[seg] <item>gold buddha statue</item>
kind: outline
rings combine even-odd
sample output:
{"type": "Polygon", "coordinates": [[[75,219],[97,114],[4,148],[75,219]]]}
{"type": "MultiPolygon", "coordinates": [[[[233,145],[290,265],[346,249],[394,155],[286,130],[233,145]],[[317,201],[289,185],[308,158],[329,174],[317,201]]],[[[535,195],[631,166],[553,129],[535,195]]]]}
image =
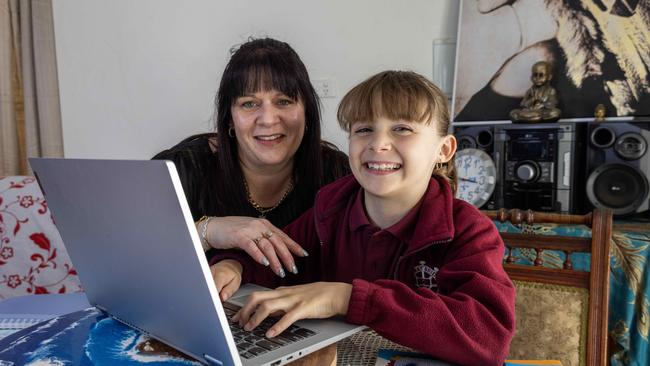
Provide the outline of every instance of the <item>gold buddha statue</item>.
{"type": "Polygon", "coordinates": [[[552,122],[558,120],[562,112],[557,108],[558,100],[556,90],[549,84],[552,77],[550,63],[543,61],[533,64],[531,79],[533,83],[532,87],[527,90],[520,104],[520,108],[512,110],[510,113],[511,120],[515,122],[552,122]]]}

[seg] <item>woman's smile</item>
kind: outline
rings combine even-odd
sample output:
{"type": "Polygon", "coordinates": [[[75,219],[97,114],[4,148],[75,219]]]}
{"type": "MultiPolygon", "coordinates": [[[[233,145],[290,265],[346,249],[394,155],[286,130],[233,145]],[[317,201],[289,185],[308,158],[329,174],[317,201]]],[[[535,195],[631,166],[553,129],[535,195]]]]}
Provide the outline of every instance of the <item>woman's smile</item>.
{"type": "Polygon", "coordinates": [[[254,136],[254,138],[257,142],[263,146],[270,147],[276,146],[276,145],[280,144],[284,140],[285,136],[286,135],[278,133],[276,134],[272,134],[258,135],[254,136]]]}

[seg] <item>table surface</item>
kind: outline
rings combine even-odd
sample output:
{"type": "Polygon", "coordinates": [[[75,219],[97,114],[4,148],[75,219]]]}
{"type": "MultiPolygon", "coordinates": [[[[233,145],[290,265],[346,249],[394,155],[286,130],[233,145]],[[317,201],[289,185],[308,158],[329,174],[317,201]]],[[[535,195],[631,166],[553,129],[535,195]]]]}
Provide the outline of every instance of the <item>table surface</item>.
{"type": "MultiPolygon", "coordinates": [[[[90,350],[95,357],[124,364],[141,364],[158,361],[163,362],[167,365],[199,365],[194,361],[189,359],[172,349],[108,317],[90,306],[84,293],[26,296],[8,299],[0,302],[0,319],[15,316],[38,315],[50,321],[19,331],[0,340],[0,360],[10,360],[19,363],[25,363],[59,357],[72,361],[79,365],[94,365],[93,361],[87,359],[85,350],[90,350]],[[46,342],[48,347],[42,347],[46,342]],[[57,339],[53,340],[53,333],[57,339]],[[14,342],[20,338],[20,342],[14,342]]],[[[368,330],[341,341],[337,345],[329,347],[294,362],[291,366],[325,365],[353,365],[357,366],[374,365],[378,349],[408,350],[368,330]]],[[[449,365],[444,362],[435,365],[449,365]]]]}

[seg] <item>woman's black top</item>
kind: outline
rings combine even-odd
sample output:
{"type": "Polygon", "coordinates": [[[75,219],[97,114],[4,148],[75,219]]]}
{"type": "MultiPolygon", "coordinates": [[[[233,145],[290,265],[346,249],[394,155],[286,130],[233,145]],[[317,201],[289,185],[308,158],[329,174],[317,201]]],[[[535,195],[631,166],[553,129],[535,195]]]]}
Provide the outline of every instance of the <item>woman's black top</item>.
{"type": "MultiPolygon", "coordinates": [[[[225,192],[223,181],[219,184],[219,180],[233,179],[220,170],[217,155],[211,148],[209,139],[217,134],[204,134],[187,138],[175,146],[156,155],[153,159],[169,160],[175,163],[194,221],[198,221],[203,216],[238,216],[259,217],[259,212],[247,201],[236,207],[226,207],[219,203],[225,195],[238,194],[245,197],[245,189],[242,181],[235,184],[225,185],[240,192],[225,192]]],[[[299,181],[295,181],[293,189],[281,203],[278,207],[266,213],[266,219],[278,228],[282,228],[296,219],[304,212],[313,206],[316,192],[305,191],[299,181]]],[[[346,155],[328,143],[322,143],[323,186],[324,185],[350,173],[349,162],[346,155]]]]}

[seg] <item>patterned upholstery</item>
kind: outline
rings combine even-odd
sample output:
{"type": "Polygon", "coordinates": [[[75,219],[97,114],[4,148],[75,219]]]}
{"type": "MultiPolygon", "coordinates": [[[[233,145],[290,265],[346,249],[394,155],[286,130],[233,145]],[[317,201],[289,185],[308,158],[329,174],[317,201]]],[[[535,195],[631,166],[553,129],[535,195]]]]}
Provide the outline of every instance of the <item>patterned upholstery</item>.
{"type": "Polygon", "coordinates": [[[82,291],[79,280],[65,249],[46,202],[34,177],[20,176],[0,177],[0,300],[17,296],[31,294],[66,293],[82,291]]]}
{"type": "Polygon", "coordinates": [[[509,359],[559,359],[564,366],[576,366],[585,364],[585,359],[587,327],[588,303],[589,295],[587,289],[558,285],[521,281],[514,281],[517,293],[516,306],[516,332],[511,344],[509,359]]]}
{"type": "Polygon", "coordinates": [[[509,359],[558,359],[566,366],[607,366],[607,323],[608,317],[609,251],[612,234],[612,213],[607,210],[597,209],[585,215],[573,215],[502,209],[498,211],[483,211],[487,216],[501,223],[509,223],[518,230],[513,231],[500,229],[500,234],[506,246],[504,268],[515,284],[517,292],[516,307],[516,332],[511,344],[509,359]],[[569,226],[586,235],[575,236],[557,235],[549,229],[548,224],[569,226]],[[589,271],[577,270],[573,264],[579,255],[589,255],[589,271]],[[521,257],[527,257],[532,253],[532,265],[521,263],[521,257]],[[557,260],[545,261],[555,256],[557,260]]]}

